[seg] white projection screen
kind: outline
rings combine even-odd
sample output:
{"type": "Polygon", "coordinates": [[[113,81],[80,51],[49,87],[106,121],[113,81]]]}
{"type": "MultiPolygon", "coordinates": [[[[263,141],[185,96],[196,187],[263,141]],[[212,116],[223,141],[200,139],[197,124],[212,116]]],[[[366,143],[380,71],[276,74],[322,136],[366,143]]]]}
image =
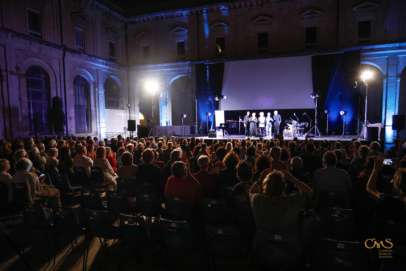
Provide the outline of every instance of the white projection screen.
{"type": "Polygon", "coordinates": [[[305,109],[314,108],[314,102],[310,95],[313,91],[312,78],[311,56],[294,57],[278,58],[256,60],[234,61],[225,62],[225,66],[222,95],[226,95],[226,99],[221,101],[221,110],[236,110],[289,109],[305,109]]]}

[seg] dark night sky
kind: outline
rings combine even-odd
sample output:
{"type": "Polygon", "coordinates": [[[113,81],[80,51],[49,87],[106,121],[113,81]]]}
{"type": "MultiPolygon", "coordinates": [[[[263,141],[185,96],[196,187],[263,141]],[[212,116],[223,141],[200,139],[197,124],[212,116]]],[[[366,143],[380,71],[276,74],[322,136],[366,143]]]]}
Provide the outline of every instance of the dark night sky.
{"type": "Polygon", "coordinates": [[[213,4],[219,2],[232,2],[235,0],[171,0],[108,0],[96,0],[99,2],[125,16],[131,16],[151,13],[163,11],[167,10],[171,10],[201,6],[207,4],[213,4]]]}

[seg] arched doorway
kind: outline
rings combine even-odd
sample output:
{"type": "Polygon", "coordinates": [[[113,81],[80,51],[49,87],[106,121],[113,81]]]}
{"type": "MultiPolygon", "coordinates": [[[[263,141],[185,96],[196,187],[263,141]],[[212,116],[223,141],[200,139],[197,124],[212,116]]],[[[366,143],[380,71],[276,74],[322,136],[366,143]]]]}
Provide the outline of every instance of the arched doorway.
{"type": "Polygon", "coordinates": [[[195,122],[195,98],[192,92],[192,81],[189,77],[183,76],[172,81],[169,87],[169,90],[171,94],[172,121],[172,125],[176,126],[177,125],[182,125],[182,120],[181,115],[186,113],[187,117],[184,120],[184,125],[193,125],[195,122]]]}
{"type": "Polygon", "coordinates": [[[90,100],[90,89],[88,81],[82,76],[79,75],[74,78],[74,82],[73,86],[74,90],[74,100],[75,122],[75,129],[76,133],[86,133],[90,132],[91,126],[90,117],[91,119],[90,100]]]}
{"type": "MultiPolygon", "coordinates": [[[[398,114],[401,115],[406,115],[406,66],[402,71],[400,77],[399,96],[399,107],[398,114]]],[[[406,140],[406,128],[405,130],[399,131],[398,136],[402,141],[406,140]]]]}
{"type": "MultiPolygon", "coordinates": [[[[373,72],[373,77],[368,80],[368,102],[367,119],[369,123],[381,123],[385,121],[382,118],[382,114],[383,92],[383,75],[380,69],[374,66],[366,64],[361,64],[360,69],[361,73],[366,70],[373,72]]],[[[361,90],[362,98],[360,110],[361,121],[364,121],[364,113],[365,91],[365,87],[362,87],[361,90]]]]}
{"type": "Polygon", "coordinates": [[[49,133],[50,131],[48,123],[48,111],[50,104],[50,82],[48,73],[42,68],[38,66],[33,66],[28,68],[26,74],[27,97],[28,107],[29,129],[30,134],[41,133],[49,133]]]}

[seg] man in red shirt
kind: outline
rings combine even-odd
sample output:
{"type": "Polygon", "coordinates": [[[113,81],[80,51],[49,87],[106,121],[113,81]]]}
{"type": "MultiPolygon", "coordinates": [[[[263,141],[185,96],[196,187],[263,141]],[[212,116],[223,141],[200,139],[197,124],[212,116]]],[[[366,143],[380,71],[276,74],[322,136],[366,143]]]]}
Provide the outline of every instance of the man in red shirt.
{"type": "Polygon", "coordinates": [[[183,161],[178,161],[172,164],[172,176],[168,179],[165,190],[164,195],[167,196],[185,196],[189,198],[193,207],[196,202],[200,202],[201,198],[200,185],[196,178],[191,174],[186,165],[183,161]]]}

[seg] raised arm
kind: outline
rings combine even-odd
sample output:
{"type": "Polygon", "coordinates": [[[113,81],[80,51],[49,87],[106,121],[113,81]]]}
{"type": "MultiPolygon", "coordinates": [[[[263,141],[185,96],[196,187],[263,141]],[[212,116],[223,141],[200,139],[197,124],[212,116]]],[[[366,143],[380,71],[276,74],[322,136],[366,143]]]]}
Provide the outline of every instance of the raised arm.
{"type": "Polygon", "coordinates": [[[381,193],[376,189],[376,185],[379,174],[383,166],[383,162],[384,158],[383,155],[379,155],[376,157],[374,157],[374,168],[370,177],[367,184],[366,189],[370,194],[378,198],[380,198],[379,197],[381,193]]]}
{"type": "Polygon", "coordinates": [[[284,170],[281,172],[284,174],[285,180],[292,182],[298,189],[301,194],[306,194],[308,198],[312,198],[313,194],[313,190],[307,185],[296,178],[288,171],[284,170]]]}

